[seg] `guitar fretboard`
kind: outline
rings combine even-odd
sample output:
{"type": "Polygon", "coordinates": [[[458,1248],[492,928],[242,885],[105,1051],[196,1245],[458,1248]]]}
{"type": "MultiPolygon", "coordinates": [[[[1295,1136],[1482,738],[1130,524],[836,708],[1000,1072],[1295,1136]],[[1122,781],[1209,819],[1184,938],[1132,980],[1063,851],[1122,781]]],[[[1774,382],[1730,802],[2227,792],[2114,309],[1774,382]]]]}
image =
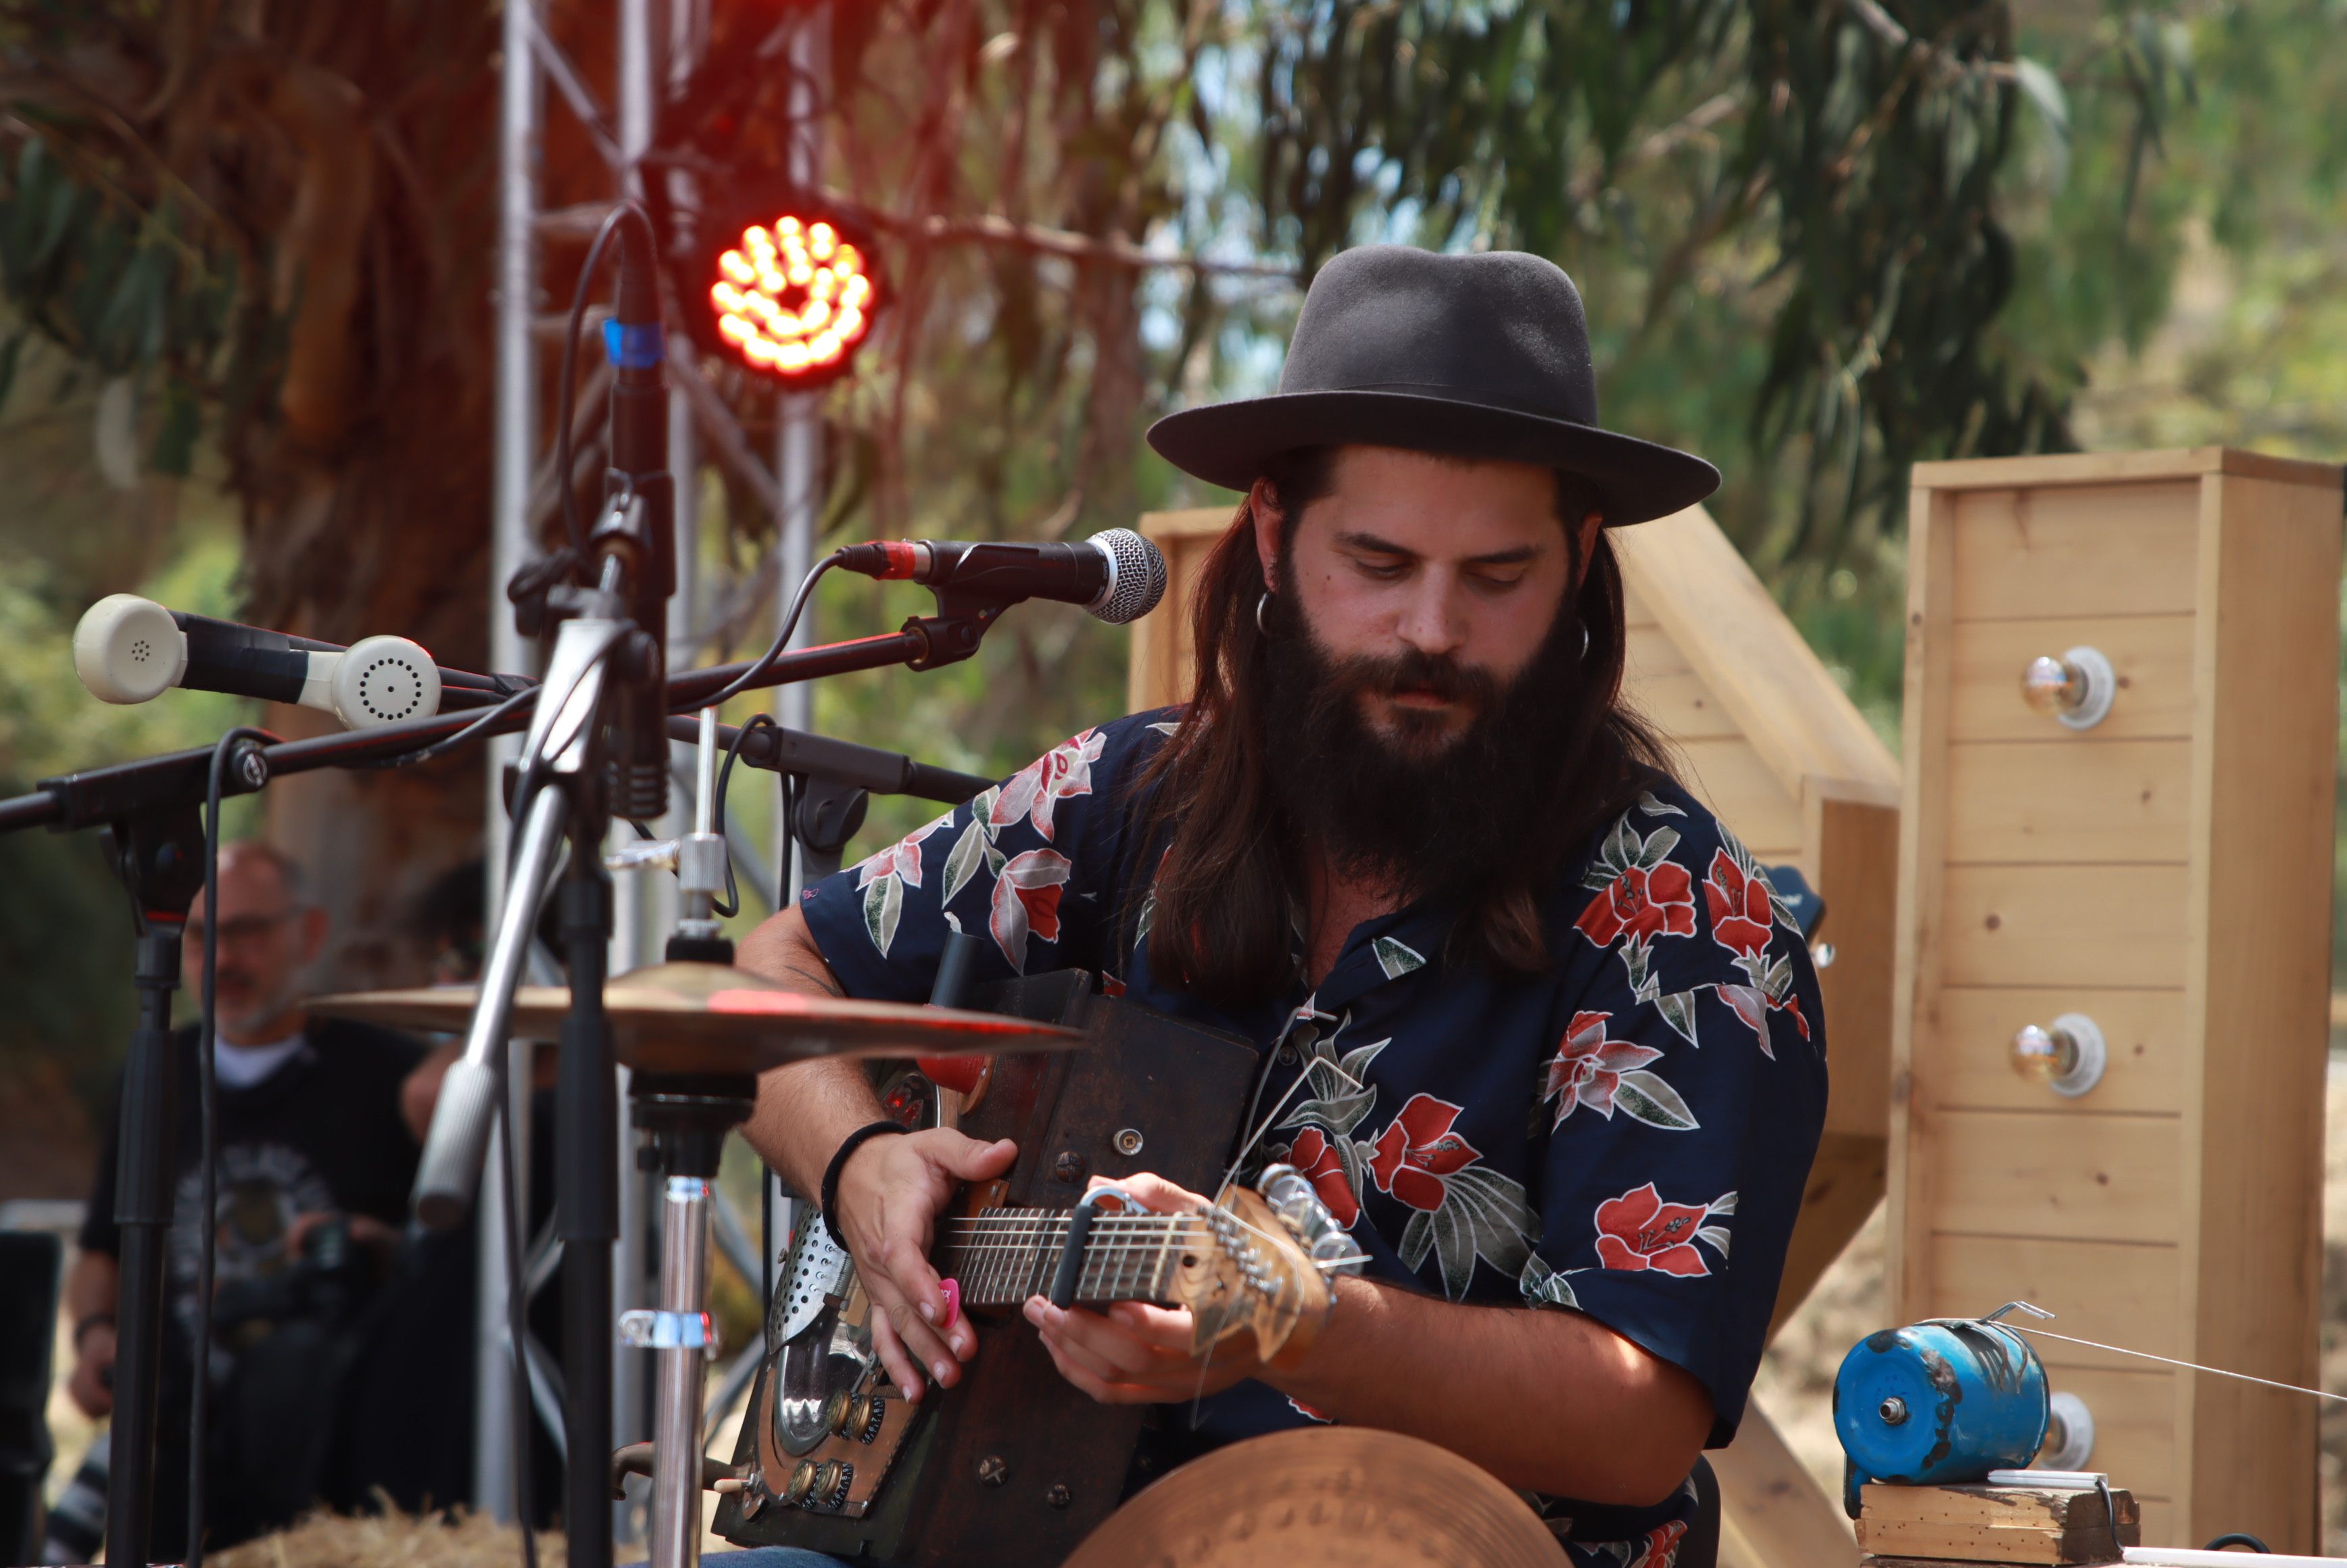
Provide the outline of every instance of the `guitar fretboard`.
{"type": "MultiPolygon", "coordinates": [[[[1016,1305],[1033,1296],[1049,1296],[1069,1234],[1070,1211],[1033,1208],[996,1208],[949,1222],[948,1273],[958,1280],[963,1301],[972,1306],[1002,1307],[1016,1305]]],[[[1103,1214],[1095,1216],[1088,1235],[1075,1296],[1079,1302],[1097,1305],[1132,1299],[1162,1304],[1186,1246],[1191,1245],[1197,1222],[1187,1215],[1103,1214]]]]}

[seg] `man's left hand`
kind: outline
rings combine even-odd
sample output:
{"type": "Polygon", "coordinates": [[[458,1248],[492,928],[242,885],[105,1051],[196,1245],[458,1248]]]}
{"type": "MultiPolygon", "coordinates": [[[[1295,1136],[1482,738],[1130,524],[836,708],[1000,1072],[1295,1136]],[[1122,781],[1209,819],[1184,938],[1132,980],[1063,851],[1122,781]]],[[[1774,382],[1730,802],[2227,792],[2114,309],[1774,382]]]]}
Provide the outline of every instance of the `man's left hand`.
{"type": "MultiPolygon", "coordinates": [[[[1112,1404],[1177,1402],[1220,1391],[1258,1372],[1252,1335],[1240,1334],[1219,1344],[1205,1361],[1193,1354],[1194,1321],[1189,1309],[1159,1307],[1138,1302],[1117,1302],[1102,1314],[1085,1308],[1060,1309],[1040,1296],[1029,1298],[1023,1309],[1064,1378],[1096,1400],[1112,1404]]],[[[1155,1213],[1191,1214],[1209,1206],[1205,1198],[1146,1173],[1112,1181],[1094,1176],[1091,1186],[1114,1185],[1155,1213]]]]}

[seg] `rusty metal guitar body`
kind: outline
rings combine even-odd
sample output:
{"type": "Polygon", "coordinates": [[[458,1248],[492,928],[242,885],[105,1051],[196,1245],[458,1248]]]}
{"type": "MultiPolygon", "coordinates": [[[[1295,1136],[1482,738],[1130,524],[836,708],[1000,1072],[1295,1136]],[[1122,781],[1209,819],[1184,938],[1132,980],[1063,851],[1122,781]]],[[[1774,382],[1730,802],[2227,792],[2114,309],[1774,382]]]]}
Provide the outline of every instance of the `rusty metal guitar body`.
{"type": "MultiPolygon", "coordinates": [[[[1050,1294],[1070,1219],[1091,1178],[1153,1171],[1194,1191],[1214,1193],[1235,1150],[1258,1056],[1248,1043],[1096,994],[1090,974],[1066,970],[996,986],[979,999],[993,1010],[1084,1029],[1092,1043],[1076,1052],[1000,1057],[958,1125],[974,1139],[1013,1138],[1020,1153],[1009,1176],[969,1194],[964,1220],[940,1225],[939,1272],[959,1276],[979,1348],[956,1389],[930,1389],[917,1407],[898,1399],[870,1353],[867,1300],[818,1221],[805,1224],[769,1313],[770,1358],[759,1375],[735,1459],[747,1484],[720,1506],[717,1532],[743,1545],[793,1544],[853,1560],[952,1568],[1022,1568],[1062,1560],[1119,1503],[1145,1415],[1139,1408],[1101,1406],[1063,1381],[1019,1307],[1029,1294],[1050,1294]],[[1033,1235],[1024,1253],[1009,1243],[1033,1235]]],[[[1145,1244],[1092,1240],[1075,1299],[1207,1300],[1219,1286],[1193,1276],[1210,1264],[1208,1219],[1195,1222],[1195,1240],[1164,1238],[1170,1222],[1102,1218],[1093,1227],[1102,1236],[1155,1226],[1145,1244]]],[[[1252,1191],[1245,1210],[1209,1216],[1239,1248],[1280,1222],[1252,1191]]],[[[1291,1316],[1317,1328],[1308,1302],[1291,1316]]],[[[1259,1277],[1246,1264],[1232,1279],[1259,1277]]]]}

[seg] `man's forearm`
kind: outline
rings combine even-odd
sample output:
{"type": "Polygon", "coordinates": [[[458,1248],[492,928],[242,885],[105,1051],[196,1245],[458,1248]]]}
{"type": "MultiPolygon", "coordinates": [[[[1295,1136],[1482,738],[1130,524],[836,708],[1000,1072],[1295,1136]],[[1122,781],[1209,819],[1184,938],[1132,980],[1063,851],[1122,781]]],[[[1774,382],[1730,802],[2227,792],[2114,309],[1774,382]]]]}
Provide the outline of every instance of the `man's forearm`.
{"type": "MultiPolygon", "coordinates": [[[[853,1060],[818,1060],[767,1071],[760,1076],[756,1104],[743,1132],[753,1147],[801,1194],[816,1197],[825,1168],[842,1140],[856,1128],[878,1119],[883,1112],[860,1064],[853,1060]]],[[[810,935],[799,910],[789,907],[761,925],[740,946],[736,960],[741,968],[808,994],[840,996],[844,991],[810,935]]]]}
{"type": "Polygon", "coordinates": [[[1586,1317],[1566,1312],[1455,1305],[1359,1279],[1340,1278],[1337,1306],[1320,1338],[1292,1371],[1264,1370],[1263,1380],[1335,1420],[1416,1435],[1468,1458],[1512,1485],[1604,1503],[1641,1505],[1657,1502],[1685,1476],[1700,1450],[1713,1418],[1708,1396],[1696,1379],[1586,1317]]]}

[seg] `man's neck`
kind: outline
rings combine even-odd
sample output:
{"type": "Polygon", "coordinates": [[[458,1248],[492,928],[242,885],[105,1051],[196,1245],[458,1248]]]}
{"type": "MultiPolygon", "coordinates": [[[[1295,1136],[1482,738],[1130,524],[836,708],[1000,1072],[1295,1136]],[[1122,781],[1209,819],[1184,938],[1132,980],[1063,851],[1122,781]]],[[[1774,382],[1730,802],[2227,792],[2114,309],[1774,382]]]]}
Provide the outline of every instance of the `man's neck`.
{"type": "Polygon", "coordinates": [[[1307,974],[1309,983],[1317,989],[1335,964],[1353,929],[1360,924],[1399,908],[1407,899],[1390,884],[1376,879],[1347,876],[1331,866],[1326,855],[1315,849],[1308,856],[1307,875],[1307,974]]]}
{"type": "Polygon", "coordinates": [[[306,1030],[306,1016],[300,1008],[289,1008],[263,1019],[235,1027],[221,1021],[216,1029],[217,1039],[222,1043],[244,1049],[263,1048],[282,1043],[306,1030]]]}

